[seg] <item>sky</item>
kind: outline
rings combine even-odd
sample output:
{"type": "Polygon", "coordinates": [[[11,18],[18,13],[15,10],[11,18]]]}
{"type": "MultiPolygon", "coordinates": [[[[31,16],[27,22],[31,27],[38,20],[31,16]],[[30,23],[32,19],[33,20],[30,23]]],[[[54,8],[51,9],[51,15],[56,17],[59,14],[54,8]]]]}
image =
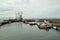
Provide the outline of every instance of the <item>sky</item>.
{"type": "Polygon", "coordinates": [[[13,18],[15,18],[18,12],[20,14],[22,10],[23,16],[23,18],[60,18],[60,0],[0,0],[0,18],[10,18],[8,17],[13,18]]]}

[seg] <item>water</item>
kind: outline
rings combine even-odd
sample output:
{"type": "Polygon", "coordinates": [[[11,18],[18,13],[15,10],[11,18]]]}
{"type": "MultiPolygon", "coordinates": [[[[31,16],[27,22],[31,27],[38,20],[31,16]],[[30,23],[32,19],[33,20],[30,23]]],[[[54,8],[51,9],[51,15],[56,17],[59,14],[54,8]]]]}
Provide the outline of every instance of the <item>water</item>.
{"type": "Polygon", "coordinates": [[[29,24],[25,24],[20,22],[15,22],[17,23],[8,24],[1,26],[0,27],[0,40],[60,40],[60,31],[57,31],[53,29],[51,29],[48,31],[41,29],[39,29],[36,25],[34,26],[30,26],[29,24]]]}

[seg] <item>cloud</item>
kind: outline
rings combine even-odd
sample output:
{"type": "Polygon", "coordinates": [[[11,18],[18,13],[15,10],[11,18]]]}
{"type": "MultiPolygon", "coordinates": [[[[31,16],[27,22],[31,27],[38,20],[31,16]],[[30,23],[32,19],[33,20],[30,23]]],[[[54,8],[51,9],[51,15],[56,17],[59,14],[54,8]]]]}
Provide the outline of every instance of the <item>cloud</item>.
{"type": "MultiPolygon", "coordinates": [[[[59,11],[60,10],[60,0],[0,0],[0,15],[1,13],[6,14],[7,13],[7,14],[11,14],[14,13],[15,14],[15,12],[23,11],[23,16],[24,18],[32,18],[32,17],[35,17],[36,18],[36,17],[43,18],[45,17],[46,18],[47,17],[47,18],[60,18],[60,16],[59,15],[60,15],[60,11],[59,11]],[[7,11],[7,12],[6,12],[7,11]],[[59,14],[59,15],[58,15],[59,14]]],[[[11,15],[12,16],[12,15],[11,15]]]]}

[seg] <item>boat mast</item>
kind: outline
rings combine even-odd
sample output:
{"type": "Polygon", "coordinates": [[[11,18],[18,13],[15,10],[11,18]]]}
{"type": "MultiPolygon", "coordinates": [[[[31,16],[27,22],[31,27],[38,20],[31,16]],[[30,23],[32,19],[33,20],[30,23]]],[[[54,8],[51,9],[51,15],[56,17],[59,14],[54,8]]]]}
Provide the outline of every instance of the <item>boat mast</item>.
{"type": "Polygon", "coordinates": [[[22,10],[20,16],[20,20],[22,23],[22,10]]]}
{"type": "Polygon", "coordinates": [[[17,18],[16,16],[17,21],[22,21],[22,10],[19,14],[19,12],[16,14],[17,18]]]}

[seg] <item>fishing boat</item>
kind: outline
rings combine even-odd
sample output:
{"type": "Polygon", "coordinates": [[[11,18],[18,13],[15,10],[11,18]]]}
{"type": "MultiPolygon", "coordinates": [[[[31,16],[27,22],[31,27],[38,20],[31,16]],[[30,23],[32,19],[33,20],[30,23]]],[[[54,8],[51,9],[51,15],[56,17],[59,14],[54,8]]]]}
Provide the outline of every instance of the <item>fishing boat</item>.
{"type": "Polygon", "coordinates": [[[54,26],[52,24],[47,21],[45,21],[41,23],[38,25],[38,27],[43,28],[52,28],[54,26]]]}

